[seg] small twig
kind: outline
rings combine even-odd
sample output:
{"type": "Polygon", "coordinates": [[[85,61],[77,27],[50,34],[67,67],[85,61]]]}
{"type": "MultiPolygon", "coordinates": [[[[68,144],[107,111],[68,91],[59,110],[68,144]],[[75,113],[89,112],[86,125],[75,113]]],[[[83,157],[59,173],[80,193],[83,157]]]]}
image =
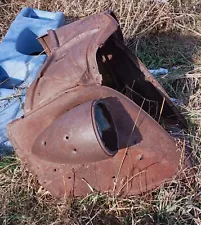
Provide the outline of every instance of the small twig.
{"type": "Polygon", "coordinates": [[[161,117],[164,106],[165,101],[165,97],[163,97],[163,101],[161,107],[159,116],[158,123],[160,122],[161,117]]]}
{"type": "Polygon", "coordinates": [[[121,162],[119,169],[117,173],[117,175],[114,183],[113,192],[115,191],[116,187],[120,172],[121,172],[121,169],[123,165],[128,152],[130,140],[131,140],[133,132],[135,128],[140,114],[142,110],[143,104],[144,106],[145,99],[146,98],[144,98],[138,113],[137,117],[135,121],[135,123],[132,130],[131,134],[129,138],[126,150],[125,149],[124,155],[121,162]]]}
{"type": "Polygon", "coordinates": [[[175,25],[180,28],[189,30],[190,31],[198,36],[201,36],[201,33],[198,32],[188,27],[186,27],[177,22],[175,25]]]}
{"type": "Polygon", "coordinates": [[[9,167],[14,166],[19,164],[17,163],[12,163],[8,165],[7,166],[0,170],[0,173],[3,172],[9,168],[9,167]]]}
{"type": "Polygon", "coordinates": [[[100,210],[85,224],[87,225],[92,222],[92,220],[102,211],[100,210]]]}
{"type": "Polygon", "coordinates": [[[24,96],[24,94],[15,94],[17,95],[13,95],[3,98],[1,98],[0,101],[7,100],[18,97],[24,96]]]}
{"type": "Polygon", "coordinates": [[[117,195],[119,195],[119,194],[122,190],[129,182],[133,180],[134,177],[135,179],[135,177],[140,175],[146,171],[147,170],[144,170],[132,176],[131,178],[127,180],[118,192],[117,195]]]}
{"type": "Polygon", "coordinates": [[[9,77],[5,79],[5,80],[0,83],[1,86],[3,84],[10,79],[9,77]]]}
{"type": "Polygon", "coordinates": [[[85,180],[87,179],[82,178],[82,181],[84,181],[92,192],[94,192],[94,190],[90,184],[85,180]]]}

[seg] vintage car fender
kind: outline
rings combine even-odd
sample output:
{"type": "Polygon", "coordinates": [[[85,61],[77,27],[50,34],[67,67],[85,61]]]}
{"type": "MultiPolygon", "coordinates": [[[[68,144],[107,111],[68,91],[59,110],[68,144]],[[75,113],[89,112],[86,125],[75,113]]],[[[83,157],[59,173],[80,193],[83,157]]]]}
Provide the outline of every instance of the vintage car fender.
{"type": "Polygon", "coordinates": [[[55,31],[51,30],[48,34],[39,39],[49,56],[33,84],[29,87],[25,105],[25,112],[23,117],[9,124],[8,133],[11,141],[21,159],[37,177],[40,183],[52,194],[57,197],[70,196],[84,196],[93,191],[108,192],[118,195],[130,195],[139,194],[153,189],[162,183],[172,178],[179,171],[181,152],[175,141],[160,125],[157,121],[160,119],[166,122],[170,120],[185,126],[185,121],[165,91],[136,56],[131,53],[122,42],[122,35],[117,21],[112,12],[104,12],[83,19],[62,27],[55,31]]]}

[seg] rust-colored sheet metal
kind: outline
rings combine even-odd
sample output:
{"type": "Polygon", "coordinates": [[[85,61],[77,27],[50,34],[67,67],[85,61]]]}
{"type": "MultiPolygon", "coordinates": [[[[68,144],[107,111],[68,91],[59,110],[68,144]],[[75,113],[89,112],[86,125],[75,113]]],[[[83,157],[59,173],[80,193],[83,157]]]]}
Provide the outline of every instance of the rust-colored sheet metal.
{"type": "Polygon", "coordinates": [[[73,23],[60,28],[55,31],[49,31],[47,36],[40,39],[49,56],[34,83],[30,86],[26,100],[24,117],[12,122],[8,127],[9,137],[19,156],[32,172],[37,175],[39,182],[52,194],[59,197],[68,196],[83,196],[95,190],[102,192],[110,192],[116,195],[128,195],[139,194],[153,189],[176,174],[179,168],[180,157],[181,153],[174,140],[156,121],[159,117],[166,118],[185,124],[177,109],[161,86],[147,71],[141,62],[124,46],[118,23],[112,13],[104,12],[73,23]],[[163,104],[164,110],[160,110],[163,104]]]}

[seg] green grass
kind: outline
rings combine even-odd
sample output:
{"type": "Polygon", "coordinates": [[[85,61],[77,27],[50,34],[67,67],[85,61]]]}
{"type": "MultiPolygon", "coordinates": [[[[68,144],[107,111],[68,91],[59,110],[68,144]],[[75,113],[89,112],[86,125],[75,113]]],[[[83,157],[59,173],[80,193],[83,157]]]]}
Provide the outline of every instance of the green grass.
{"type": "Polygon", "coordinates": [[[192,64],[194,64],[196,56],[201,53],[201,39],[192,34],[184,35],[174,32],[176,33],[164,33],[156,35],[151,35],[147,37],[140,40],[138,44],[137,52],[137,56],[143,61],[148,68],[161,68],[161,67],[165,68],[172,69],[172,67],[185,67],[192,70],[192,64]]]}
{"type": "Polygon", "coordinates": [[[0,171],[9,170],[13,171],[15,169],[18,164],[17,160],[15,156],[6,156],[8,157],[4,157],[0,159],[0,171]]]}

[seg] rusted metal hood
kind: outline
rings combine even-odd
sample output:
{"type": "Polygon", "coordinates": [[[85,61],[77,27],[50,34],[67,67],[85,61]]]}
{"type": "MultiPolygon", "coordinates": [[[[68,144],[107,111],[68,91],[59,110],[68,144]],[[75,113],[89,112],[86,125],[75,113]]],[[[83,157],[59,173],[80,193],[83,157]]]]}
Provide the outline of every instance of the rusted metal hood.
{"type": "Polygon", "coordinates": [[[165,91],[144,66],[127,48],[123,43],[122,35],[117,20],[112,12],[104,12],[86,18],[60,28],[55,31],[48,31],[48,35],[38,38],[49,56],[36,79],[29,88],[26,100],[24,117],[14,121],[8,126],[9,137],[19,156],[22,160],[38,178],[39,182],[55,196],[59,197],[72,195],[77,196],[83,196],[94,190],[113,193],[117,195],[127,195],[139,194],[153,189],[176,174],[179,168],[180,157],[181,153],[174,140],[156,121],[161,117],[165,122],[171,120],[181,124],[185,124],[184,120],[180,115],[178,110],[165,91]]]}

